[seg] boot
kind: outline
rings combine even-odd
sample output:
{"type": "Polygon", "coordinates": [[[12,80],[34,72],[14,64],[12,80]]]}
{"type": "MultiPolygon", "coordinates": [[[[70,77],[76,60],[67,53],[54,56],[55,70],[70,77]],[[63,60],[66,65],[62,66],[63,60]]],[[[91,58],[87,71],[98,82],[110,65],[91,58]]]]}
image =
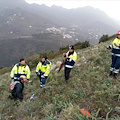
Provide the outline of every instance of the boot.
{"type": "Polygon", "coordinates": [[[113,76],[116,80],[117,78],[117,73],[114,73],[113,76]]]}
{"type": "Polygon", "coordinates": [[[112,70],[111,72],[110,70],[109,76],[112,76],[113,74],[112,70]]]}
{"type": "Polygon", "coordinates": [[[10,99],[14,99],[14,97],[10,95],[7,97],[10,99]]]}
{"type": "Polygon", "coordinates": [[[68,80],[65,80],[66,84],[68,83],[68,80]]]}
{"type": "Polygon", "coordinates": [[[40,84],[40,88],[44,87],[42,86],[44,85],[40,84]]]}

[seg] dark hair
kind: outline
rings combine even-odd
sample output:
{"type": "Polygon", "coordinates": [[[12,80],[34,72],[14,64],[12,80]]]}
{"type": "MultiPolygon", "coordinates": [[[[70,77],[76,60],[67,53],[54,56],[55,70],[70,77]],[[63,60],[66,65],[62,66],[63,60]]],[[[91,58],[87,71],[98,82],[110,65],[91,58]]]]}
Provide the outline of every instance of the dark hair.
{"type": "Polygon", "coordinates": [[[70,44],[69,49],[73,49],[74,51],[74,47],[75,46],[71,45],[70,44]]]}
{"type": "Polygon", "coordinates": [[[19,79],[20,81],[24,79],[22,78],[21,76],[19,79]]]}
{"type": "Polygon", "coordinates": [[[41,57],[46,59],[45,60],[47,59],[47,56],[46,56],[41,57]]]}
{"type": "Polygon", "coordinates": [[[26,60],[23,58],[19,60],[21,61],[19,62],[26,60]]]}

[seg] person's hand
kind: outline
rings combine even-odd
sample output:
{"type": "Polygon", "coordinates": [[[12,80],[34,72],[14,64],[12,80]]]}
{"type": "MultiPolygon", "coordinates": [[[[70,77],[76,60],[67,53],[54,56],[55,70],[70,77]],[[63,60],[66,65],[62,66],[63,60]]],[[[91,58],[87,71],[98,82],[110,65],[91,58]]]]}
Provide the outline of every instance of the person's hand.
{"type": "Polygon", "coordinates": [[[66,53],[63,53],[63,56],[66,57],[66,53]]]}
{"type": "Polygon", "coordinates": [[[28,83],[28,81],[25,77],[24,80],[23,78],[24,82],[28,83]]]}
{"type": "Polygon", "coordinates": [[[45,78],[43,74],[41,77],[44,78],[45,78]]]}
{"type": "Polygon", "coordinates": [[[69,58],[67,54],[66,56],[66,59],[69,58]]]}
{"type": "Polygon", "coordinates": [[[25,103],[25,100],[21,101],[24,103],[25,103]]]}
{"type": "Polygon", "coordinates": [[[40,75],[39,71],[37,74],[38,78],[40,75]]]}
{"type": "Polygon", "coordinates": [[[119,47],[119,44],[114,43],[115,46],[118,47],[119,47]]]}

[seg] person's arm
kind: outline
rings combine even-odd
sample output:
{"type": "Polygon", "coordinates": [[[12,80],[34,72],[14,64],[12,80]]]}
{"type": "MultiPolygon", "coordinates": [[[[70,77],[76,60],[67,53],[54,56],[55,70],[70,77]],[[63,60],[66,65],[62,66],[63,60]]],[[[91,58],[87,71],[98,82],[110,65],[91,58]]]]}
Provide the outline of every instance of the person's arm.
{"type": "Polygon", "coordinates": [[[15,71],[17,68],[16,64],[12,69],[11,72],[10,77],[12,78],[10,79],[14,79],[14,75],[15,71]]]}
{"type": "Polygon", "coordinates": [[[40,76],[40,72],[39,72],[41,68],[41,63],[39,62],[36,68],[36,73],[38,77],[40,76]]]}
{"type": "Polygon", "coordinates": [[[68,53],[69,55],[69,50],[65,55],[65,60],[67,60],[69,58],[68,53]]]}
{"type": "Polygon", "coordinates": [[[28,65],[26,67],[26,75],[27,73],[25,82],[29,82],[28,81],[30,78],[30,69],[28,65]]]}
{"type": "Polygon", "coordinates": [[[116,38],[112,43],[113,47],[120,47],[120,44],[118,44],[118,39],[116,38]]]}
{"type": "Polygon", "coordinates": [[[63,56],[66,57],[66,53],[63,53],[63,56]]]}
{"type": "Polygon", "coordinates": [[[113,45],[109,45],[109,46],[105,48],[107,49],[112,49],[113,47],[113,45]]]}

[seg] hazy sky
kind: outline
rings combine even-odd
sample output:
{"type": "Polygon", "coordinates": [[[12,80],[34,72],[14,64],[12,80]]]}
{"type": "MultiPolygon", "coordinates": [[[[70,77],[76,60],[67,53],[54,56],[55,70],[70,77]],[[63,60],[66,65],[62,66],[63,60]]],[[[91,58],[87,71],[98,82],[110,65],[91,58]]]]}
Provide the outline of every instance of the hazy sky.
{"type": "Polygon", "coordinates": [[[25,0],[26,2],[31,3],[44,4],[48,6],[57,5],[57,6],[61,6],[65,8],[72,9],[70,8],[75,8],[87,6],[91,6],[95,8],[98,8],[106,13],[111,17],[117,20],[120,20],[120,0],[25,0]]]}

